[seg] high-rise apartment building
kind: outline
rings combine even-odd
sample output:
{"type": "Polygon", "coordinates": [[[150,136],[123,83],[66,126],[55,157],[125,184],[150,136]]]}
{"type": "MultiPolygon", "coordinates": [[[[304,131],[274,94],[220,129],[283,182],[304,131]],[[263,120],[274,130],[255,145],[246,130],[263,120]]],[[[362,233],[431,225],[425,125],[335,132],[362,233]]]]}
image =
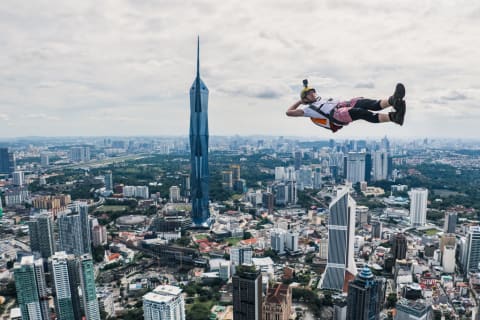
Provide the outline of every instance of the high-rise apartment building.
{"type": "Polygon", "coordinates": [[[78,214],[71,214],[68,210],[58,215],[58,224],[60,249],[69,254],[73,254],[79,256],[83,254],[91,252],[90,243],[91,239],[90,230],[88,219],[88,215],[85,217],[85,209],[78,214]]]}
{"type": "Polygon", "coordinates": [[[95,278],[94,269],[92,258],[89,254],[85,254],[78,258],[77,264],[79,265],[80,285],[82,293],[82,297],[85,315],[87,320],[101,320],[100,315],[99,304],[97,298],[95,282],[95,278]]]}
{"type": "Polygon", "coordinates": [[[177,186],[171,186],[169,189],[169,196],[170,202],[175,203],[180,201],[180,188],[177,186]]]}
{"type": "Polygon", "coordinates": [[[12,181],[15,186],[19,186],[20,187],[24,185],[25,183],[25,176],[23,171],[14,171],[12,174],[12,181]]]}
{"type": "Polygon", "coordinates": [[[32,252],[38,252],[43,258],[47,259],[54,254],[55,250],[54,228],[53,223],[53,219],[51,215],[47,213],[43,213],[38,215],[34,218],[27,222],[29,229],[30,245],[32,252]]]}
{"type": "Polygon", "coordinates": [[[271,238],[271,246],[272,250],[281,255],[286,253],[285,252],[285,244],[286,234],[285,230],[281,229],[272,229],[270,236],[271,238]]]}
{"type": "Polygon", "coordinates": [[[364,267],[354,280],[348,284],[347,311],[347,320],[379,320],[383,296],[382,297],[383,290],[382,286],[383,282],[376,280],[369,267],[364,267]]]}
{"type": "Polygon", "coordinates": [[[42,167],[48,167],[50,163],[49,162],[49,154],[45,152],[44,152],[40,154],[40,163],[42,167]]]}
{"type": "Polygon", "coordinates": [[[372,238],[381,238],[382,234],[382,222],[377,220],[375,220],[371,222],[372,234],[372,238]]]}
{"type": "Polygon", "coordinates": [[[143,300],[144,320],[186,320],[185,311],[185,303],[182,295],[182,291],[179,287],[168,285],[162,285],[157,287],[152,291],[143,296],[143,300]]]}
{"type": "Polygon", "coordinates": [[[233,291],[233,318],[236,320],[262,320],[262,278],[260,270],[256,270],[254,266],[238,266],[235,274],[232,279],[233,291]]]}
{"type": "Polygon", "coordinates": [[[13,271],[14,275],[17,296],[17,300],[22,314],[22,319],[37,320],[48,320],[50,317],[48,305],[48,294],[45,282],[45,276],[43,270],[43,259],[34,260],[34,256],[24,256],[19,263],[15,263],[13,271]]]}
{"type": "Polygon", "coordinates": [[[415,227],[418,226],[424,226],[426,222],[427,205],[428,195],[428,190],[424,188],[414,188],[409,192],[410,198],[410,213],[411,225],[415,227]]]}
{"type": "Polygon", "coordinates": [[[230,166],[232,173],[232,177],[233,181],[236,181],[241,179],[240,170],[240,165],[236,164],[234,164],[230,166]]]}
{"type": "Polygon", "coordinates": [[[230,259],[231,261],[233,266],[243,265],[244,264],[251,265],[252,263],[253,251],[251,247],[232,247],[230,250],[230,259]]]}
{"type": "Polygon", "coordinates": [[[314,171],[313,184],[313,188],[316,189],[321,189],[322,185],[322,179],[321,168],[317,167],[314,171]]]}
{"type": "Polygon", "coordinates": [[[354,250],[356,203],[349,194],[347,185],[336,190],[336,195],[329,206],[329,223],[328,232],[329,236],[327,265],[319,283],[319,285],[322,289],[347,290],[349,281],[353,280],[357,272],[354,256],[354,250]]]}
{"type": "Polygon", "coordinates": [[[74,255],[68,255],[64,252],[56,252],[49,260],[55,295],[55,304],[57,319],[64,320],[78,320],[81,313],[78,291],[78,280],[76,270],[76,263],[74,255]]]}
{"type": "Polygon", "coordinates": [[[267,292],[263,306],[263,320],[289,320],[291,314],[292,294],[290,286],[285,284],[277,283],[268,288],[267,292]]]}
{"type": "Polygon", "coordinates": [[[298,233],[291,230],[285,234],[285,247],[288,252],[293,253],[298,251],[299,234],[298,233]]]}
{"type": "Polygon", "coordinates": [[[190,89],[190,139],[191,161],[191,192],[192,210],[191,215],[193,228],[207,228],[211,225],[209,206],[209,179],[208,146],[209,137],[208,126],[208,97],[209,91],[205,84],[200,78],[199,41],[198,39],[197,56],[197,72],[195,80],[190,89]]]}
{"type": "Polygon", "coordinates": [[[233,188],[233,178],[232,171],[230,170],[224,170],[226,171],[222,171],[222,187],[227,190],[232,190],[233,188]]]}
{"type": "Polygon", "coordinates": [[[90,161],[90,148],[88,147],[72,147],[70,151],[70,157],[71,161],[76,162],[86,162],[90,161]]]}
{"type": "Polygon", "coordinates": [[[270,192],[264,192],[262,195],[262,204],[264,208],[268,210],[268,214],[272,214],[273,212],[275,202],[275,198],[273,194],[270,192]]]}

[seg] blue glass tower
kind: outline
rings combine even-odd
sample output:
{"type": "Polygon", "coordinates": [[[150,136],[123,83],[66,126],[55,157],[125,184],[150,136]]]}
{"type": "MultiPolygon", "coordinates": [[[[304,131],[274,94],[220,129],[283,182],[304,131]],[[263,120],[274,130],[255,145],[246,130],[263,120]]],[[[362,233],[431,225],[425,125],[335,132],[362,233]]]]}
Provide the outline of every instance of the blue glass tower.
{"type": "Polygon", "coordinates": [[[209,228],[210,224],[209,201],[209,177],[208,154],[208,142],[209,138],[208,129],[208,97],[209,91],[205,84],[200,78],[199,61],[199,40],[198,38],[197,49],[197,74],[195,80],[190,89],[190,138],[191,160],[191,191],[192,211],[191,215],[193,228],[209,228]]]}

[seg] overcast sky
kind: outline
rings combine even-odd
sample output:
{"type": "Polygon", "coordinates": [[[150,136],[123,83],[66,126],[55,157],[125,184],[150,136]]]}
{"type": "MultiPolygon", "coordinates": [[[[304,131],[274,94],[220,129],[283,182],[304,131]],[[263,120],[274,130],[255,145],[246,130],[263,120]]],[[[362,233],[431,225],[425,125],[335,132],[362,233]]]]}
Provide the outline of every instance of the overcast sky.
{"type": "Polygon", "coordinates": [[[253,134],[315,136],[320,138],[373,137],[478,137],[480,114],[480,4],[475,1],[302,1],[280,0],[248,1],[115,0],[107,1],[45,1],[1,0],[0,8],[0,136],[145,135],[188,135],[189,115],[188,91],[195,77],[196,37],[201,36],[201,75],[209,90],[209,126],[211,135],[253,134]],[[308,78],[321,96],[345,99],[357,96],[380,98],[390,96],[397,81],[403,82],[407,90],[407,113],[404,126],[355,122],[335,134],[314,125],[306,118],[286,118],[285,109],[297,100],[303,78],[308,78]]]}

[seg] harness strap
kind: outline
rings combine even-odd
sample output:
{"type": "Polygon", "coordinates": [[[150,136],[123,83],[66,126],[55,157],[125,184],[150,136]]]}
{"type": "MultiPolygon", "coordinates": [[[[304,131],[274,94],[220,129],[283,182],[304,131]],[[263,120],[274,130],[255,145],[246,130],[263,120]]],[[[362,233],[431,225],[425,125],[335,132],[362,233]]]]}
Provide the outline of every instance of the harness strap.
{"type": "Polygon", "coordinates": [[[329,114],[327,114],[321,110],[324,104],[319,105],[321,106],[316,107],[312,104],[308,107],[327,118],[330,122],[335,124],[338,126],[343,126],[348,124],[344,122],[338,120],[333,117],[335,111],[338,107],[338,105],[333,108],[332,109],[329,114]]]}

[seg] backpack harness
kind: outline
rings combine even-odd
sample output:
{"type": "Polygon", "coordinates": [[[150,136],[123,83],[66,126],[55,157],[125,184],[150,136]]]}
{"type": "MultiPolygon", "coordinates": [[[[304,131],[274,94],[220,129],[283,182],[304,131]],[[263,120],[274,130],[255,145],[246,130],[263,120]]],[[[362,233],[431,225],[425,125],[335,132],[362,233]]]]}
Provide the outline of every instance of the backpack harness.
{"type": "MultiPolygon", "coordinates": [[[[334,105],[327,103],[323,103],[319,104],[318,102],[315,102],[311,104],[310,103],[309,108],[316,112],[320,114],[325,118],[329,120],[329,125],[323,124],[314,120],[316,118],[312,118],[312,122],[325,128],[331,129],[334,133],[335,132],[343,127],[343,126],[349,124],[335,119],[334,116],[335,110],[338,109],[340,102],[334,105]]],[[[350,102],[342,102],[342,107],[349,107],[350,102]]],[[[332,99],[327,100],[332,102],[332,99]]]]}

